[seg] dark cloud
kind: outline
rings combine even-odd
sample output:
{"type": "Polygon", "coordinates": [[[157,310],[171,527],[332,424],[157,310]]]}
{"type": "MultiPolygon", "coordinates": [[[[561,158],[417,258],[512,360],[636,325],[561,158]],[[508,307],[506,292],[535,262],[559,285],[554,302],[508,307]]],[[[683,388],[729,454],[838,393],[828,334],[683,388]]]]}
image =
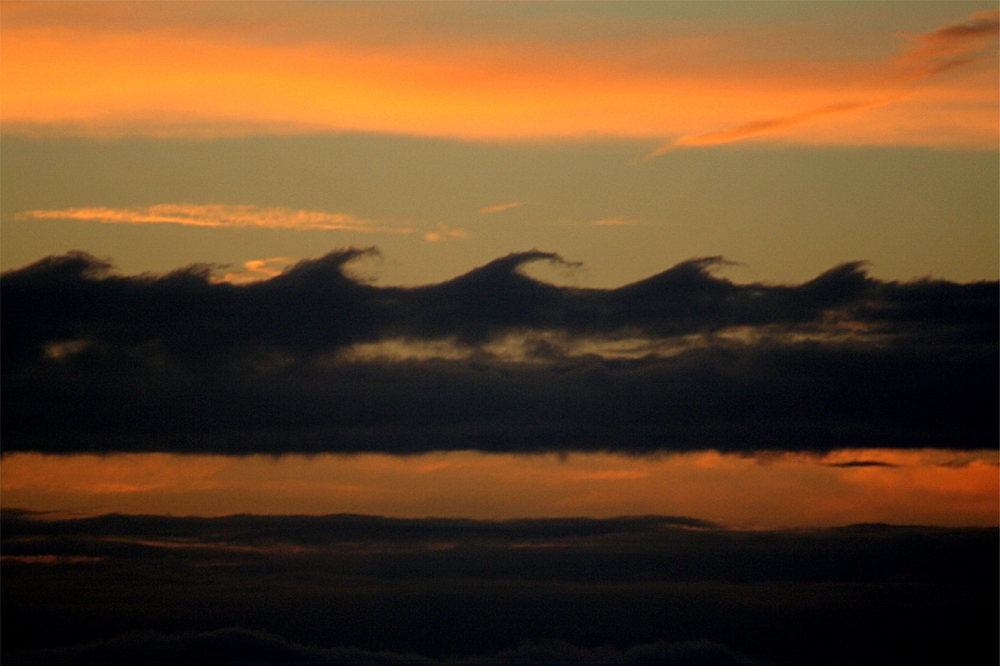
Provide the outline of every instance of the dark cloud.
{"type": "Polygon", "coordinates": [[[673,643],[661,642],[635,646],[624,651],[608,648],[586,649],[556,640],[539,644],[526,642],[517,648],[503,651],[494,655],[442,660],[383,651],[376,652],[354,648],[322,648],[294,643],[272,634],[233,627],[208,632],[166,635],[148,631],[61,649],[26,651],[11,656],[9,664],[61,663],[210,664],[227,663],[252,664],[257,663],[355,665],[410,665],[415,666],[497,664],[751,664],[755,662],[722,646],[705,641],[673,643]]]}
{"type": "Polygon", "coordinates": [[[351,514],[320,516],[235,516],[219,518],[174,517],[153,515],[143,516],[112,514],[87,518],[57,519],[50,514],[14,509],[3,509],[0,518],[4,539],[20,539],[85,536],[107,538],[213,540],[219,542],[254,544],[266,542],[286,542],[304,545],[319,545],[344,541],[390,541],[467,539],[482,540],[591,538],[612,535],[647,534],[670,528],[705,529],[718,527],[711,522],[690,517],[656,516],[610,518],[572,518],[514,519],[498,521],[446,518],[407,519],[351,514]]]}
{"type": "Polygon", "coordinates": [[[3,578],[3,662],[295,661],[384,663],[739,663],[739,654],[774,663],[995,663],[996,657],[998,533],[995,528],[943,528],[864,525],[822,530],[735,531],[674,518],[559,519],[528,521],[419,520],[355,516],[234,516],[208,519],[155,516],[107,516],[69,520],[5,510],[2,521],[3,578]]]}
{"type": "Polygon", "coordinates": [[[311,561],[327,558],[340,559],[339,570],[361,573],[404,571],[416,576],[447,576],[458,570],[477,578],[504,577],[538,580],[557,579],[591,583],[636,580],[726,580],[747,583],[774,580],[874,580],[895,578],[952,583],[976,581],[997,551],[996,529],[911,527],[865,524],[839,528],[789,531],[734,531],[693,518],[661,516],[492,520],[424,518],[415,519],[346,514],[319,516],[278,516],[238,515],[212,518],[114,514],[85,518],[58,519],[29,512],[4,510],[0,523],[4,555],[23,557],[53,556],[162,561],[179,557],[197,565],[224,555],[263,565],[273,556],[311,561]],[[401,556],[410,562],[404,568],[384,564],[401,556]]]}
{"type": "Polygon", "coordinates": [[[998,360],[998,283],[886,282],[869,277],[859,263],[843,264],[800,286],[739,285],[713,275],[718,257],[688,261],[643,281],[611,290],[559,287],[532,279],[518,270],[528,261],[561,261],[557,255],[537,251],[510,255],[445,283],[415,288],[379,287],[348,277],[344,265],[370,251],[350,249],[300,263],[279,277],[245,286],[214,283],[209,267],[192,267],[162,276],[120,277],[105,263],[80,253],[46,259],[2,276],[3,393],[5,450],[80,451],[143,450],[245,452],[389,451],[398,453],[471,448],[492,451],[588,450],[814,450],[858,446],[990,448],[997,446],[998,360]],[[449,344],[458,355],[396,360],[350,356],[351,345],[385,342],[449,344]],[[581,342],[640,339],[651,351],[630,359],[574,351],[581,342]],[[489,347],[505,341],[520,335],[521,356],[513,361],[489,347]]]}
{"type": "Polygon", "coordinates": [[[323,649],[291,642],[272,634],[231,627],[208,632],[165,635],[150,631],[132,633],[111,639],[58,649],[47,649],[20,652],[9,657],[10,663],[21,664],[91,663],[160,664],[274,663],[285,664],[311,663],[316,664],[350,664],[369,665],[383,664],[430,665],[440,662],[419,656],[367,651],[354,648],[323,649]]]}

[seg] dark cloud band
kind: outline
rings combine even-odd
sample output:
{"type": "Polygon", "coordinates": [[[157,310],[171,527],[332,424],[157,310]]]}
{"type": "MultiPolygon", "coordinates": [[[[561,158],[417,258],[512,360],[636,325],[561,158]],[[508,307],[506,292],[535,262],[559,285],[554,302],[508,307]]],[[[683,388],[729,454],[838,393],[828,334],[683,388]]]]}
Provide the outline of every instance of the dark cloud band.
{"type": "Polygon", "coordinates": [[[455,449],[496,451],[605,450],[637,452],[715,448],[726,451],[817,450],[845,447],[993,448],[997,445],[998,283],[886,282],[870,278],[859,264],[845,264],[799,286],[738,285],[710,273],[719,259],[691,260],[644,281],[611,290],[560,287],[532,280],[517,269],[528,261],[561,259],[541,251],[511,255],[445,283],[416,288],[378,287],[349,278],[343,266],[365,251],[347,250],[302,263],[278,277],[245,286],[214,283],[209,268],[188,268],[162,277],[113,275],[108,265],[81,253],[52,258],[2,276],[4,450],[254,452],[382,451],[400,453],[455,449]],[[464,351],[462,356],[403,360],[355,359],[341,354],[353,345],[387,341],[442,342],[464,351]],[[672,351],[621,358],[570,352],[544,337],[552,333],[567,341],[639,338],[656,343],[684,341],[672,351]],[[525,357],[512,362],[487,348],[513,334],[538,338],[525,357]]]}
{"type": "Polygon", "coordinates": [[[817,530],[731,530],[692,519],[657,517],[494,521],[384,518],[358,515],[185,517],[108,515],[76,519],[6,510],[0,514],[4,603],[2,657],[6,663],[656,663],[739,663],[745,654],[764,663],[996,663],[998,529],[869,525],[817,530]]]}

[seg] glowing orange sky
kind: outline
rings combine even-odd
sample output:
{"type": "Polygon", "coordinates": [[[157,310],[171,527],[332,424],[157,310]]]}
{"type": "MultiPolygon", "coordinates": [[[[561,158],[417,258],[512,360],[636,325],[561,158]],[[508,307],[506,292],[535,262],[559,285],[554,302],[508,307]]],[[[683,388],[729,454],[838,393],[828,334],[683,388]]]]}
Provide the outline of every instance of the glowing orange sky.
{"type": "Polygon", "coordinates": [[[962,453],[939,451],[858,450],[834,452],[825,456],[786,454],[753,458],[707,452],[653,457],[589,454],[519,456],[458,452],[399,457],[376,454],[265,457],[188,456],[167,454],[87,455],[60,456],[20,453],[3,456],[0,483],[3,506],[89,514],[110,512],[216,516],[236,513],[315,514],[345,512],[407,517],[444,516],[483,518],[559,516],[682,515],[743,527],[823,526],[863,522],[944,525],[997,525],[999,481],[996,452],[962,453]]]}
{"type": "MultiPolygon", "coordinates": [[[[714,163],[654,171],[670,159],[644,161],[673,151],[744,142],[821,146],[906,146],[997,151],[1000,126],[997,11],[966,3],[582,3],[22,3],[0,3],[0,128],[11,140],[5,154],[7,268],[69,250],[67,230],[79,232],[72,242],[136,271],[165,270],[158,262],[221,262],[245,267],[216,277],[238,283],[275,275],[295,260],[350,243],[380,243],[422,257],[399,283],[448,279],[510,251],[541,246],[594,266],[604,256],[608,287],[646,277],[688,257],[722,254],[753,266],[764,279],[809,279],[840,261],[869,258],[895,280],[931,274],[957,279],[996,279],[996,226],[995,153],[983,152],[958,167],[939,164],[941,155],[891,155],[864,172],[837,162],[714,163]],[[476,140],[643,139],[649,144],[609,158],[625,176],[597,161],[562,180],[568,160],[548,163],[522,182],[525,164],[505,154],[443,159],[432,146],[394,173],[393,157],[369,162],[369,148],[325,147],[316,162],[264,152],[256,163],[237,151],[222,170],[212,160],[184,158],[167,177],[154,177],[163,156],[129,159],[159,190],[121,176],[113,159],[44,159],[47,136],[201,138],[365,132],[476,140]],[[262,165],[302,163],[301,170],[280,179],[262,165]],[[877,12],[922,15],[904,27],[877,12]],[[119,228],[136,225],[158,235],[148,241],[119,228]],[[677,6],[678,16],[639,16],[677,6]],[[351,177],[324,168],[340,160],[351,177]],[[780,12],[803,13],[793,21],[773,18],[780,12]],[[102,174],[99,188],[82,175],[102,174]],[[314,234],[289,240],[294,229],[314,234]]],[[[2,506],[61,511],[198,514],[355,512],[402,516],[506,517],[647,514],[685,515],[737,526],[776,527],[870,522],[995,526],[1000,518],[997,453],[846,451],[819,457],[800,455],[750,458],[707,452],[644,459],[604,454],[521,456],[455,452],[412,456],[223,457],[158,454],[93,456],[4,455],[0,464],[2,506]]],[[[422,358],[453,351],[389,341],[347,350],[358,357],[422,358]]],[[[599,351],[612,356],[647,353],[642,341],[608,341],[599,351]]],[[[194,153],[207,156],[218,142],[203,141],[194,153]]],[[[54,357],[74,350],[56,344],[47,350],[54,357]]]]}
{"type": "Polygon", "coordinates": [[[50,5],[3,3],[3,102],[0,117],[6,131],[48,134],[201,136],[327,131],[370,131],[480,139],[515,139],[578,136],[648,137],[664,140],[664,149],[758,139],[825,145],[904,145],[991,148],[998,142],[996,12],[956,17],[956,22],[917,35],[885,34],[889,57],[858,58],[847,52],[817,57],[810,54],[818,28],[754,26],[743,31],[655,33],[635,21],[620,21],[617,32],[603,38],[549,33],[465,36],[461,23],[432,33],[401,29],[388,36],[375,27],[401,13],[420,14],[420,6],[321,6],[307,9],[319,24],[335,26],[324,32],[267,16],[274,6],[252,3],[209,18],[184,10],[173,17],[160,6],[50,5]],[[768,43],[781,43],[784,57],[769,56],[768,43]],[[286,27],[278,38],[265,26],[270,20],[286,27]]]}

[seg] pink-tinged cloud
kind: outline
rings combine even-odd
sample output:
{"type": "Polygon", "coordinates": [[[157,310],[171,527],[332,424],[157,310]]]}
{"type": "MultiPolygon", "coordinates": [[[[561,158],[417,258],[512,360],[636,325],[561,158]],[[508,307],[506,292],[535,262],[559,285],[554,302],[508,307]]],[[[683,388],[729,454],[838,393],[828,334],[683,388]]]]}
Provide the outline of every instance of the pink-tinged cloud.
{"type": "Polygon", "coordinates": [[[295,230],[333,230],[367,232],[391,231],[405,233],[412,229],[381,226],[371,220],[359,219],[349,214],[274,207],[260,207],[249,205],[199,204],[160,204],[155,206],[127,208],[92,207],[26,211],[17,215],[14,219],[27,220],[32,219],[39,220],[50,219],[84,221],[112,224],[173,224],[203,227],[249,228],[253,227],[295,230]]]}
{"type": "Polygon", "coordinates": [[[512,202],[489,206],[479,209],[479,214],[490,214],[504,211],[513,208],[525,205],[525,202],[512,202]]]}

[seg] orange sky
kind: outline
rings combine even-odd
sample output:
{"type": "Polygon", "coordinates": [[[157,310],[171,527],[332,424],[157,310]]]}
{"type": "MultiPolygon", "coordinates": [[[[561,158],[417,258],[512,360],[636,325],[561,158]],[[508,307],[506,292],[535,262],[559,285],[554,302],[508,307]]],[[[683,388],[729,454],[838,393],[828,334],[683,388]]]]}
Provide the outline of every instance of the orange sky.
{"type": "Polygon", "coordinates": [[[664,140],[661,150],[757,139],[824,145],[905,145],[992,148],[998,141],[997,101],[996,12],[972,14],[917,35],[885,34],[887,56],[860,58],[850,52],[812,56],[810,46],[823,30],[786,26],[692,32],[642,29],[639,21],[621,21],[609,36],[563,34],[555,30],[513,35],[464,35],[461,23],[444,30],[399,30],[390,34],[371,27],[420,8],[384,6],[322,6],[309,9],[328,30],[309,30],[306,24],[267,16],[269,5],[239,5],[228,13],[204,17],[196,11],[165,13],[159,5],[51,5],[4,2],[2,12],[3,100],[0,116],[5,131],[48,134],[201,136],[328,131],[369,131],[480,139],[515,139],[578,136],[644,137],[664,140]],[[778,42],[783,57],[770,56],[767,44],[778,42]],[[277,37],[270,22],[285,28],[277,37]]]}
{"type": "Polygon", "coordinates": [[[740,527],[828,526],[862,522],[943,525],[997,525],[1000,518],[997,452],[961,453],[943,451],[851,450],[820,456],[796,454],[751,457],[705,452],[645,457],[599,454],[494,455],[471,452],[432,453],[404,458],[377,454],[266,457],[151,454],[57,456],[23,453],[5,455],[0,463],[2,506],[90,514],[110,512],[214,516],[238,513],[291,514],[361,513],[405,517],[445,516],[479,518],[642,515],[647,514],[684,515],[740,527]]]}
{"type": "MultiPolygon", "coordinates": [[[[414,285],[452,277],[509,252],[538,246],[604,269],[608,287],[640,279],[690,257],[724,255],[753,268],[737,281],[809,279],[841,261],[868,259],[893,280],[938,274],[953,279],[996,279],[996,162],[1000,122],[996,5],[956,3],[171,3],[26,3],[0,2],[0,131],[13,139],[5,146],[4,241],[7,269],[79,247],[120,262],[128,271],[167,270],[187,263],[216,262],[236,267],[215,277],[237,283],[273,276],[297,260],[348,244],[387,246],[387,257],[416,256],[397,283],[414,285]],[[154,141],[148,154],[125,142],[107,146],[126,157],[48,158],[47,136],[204,138],[362,132],[471,140],[644,139],[642,146],[596,158],[569,174],[572,156],[549,162],[545,144],[532,146],[539,167],[503,152],[511,145],[467,143],[445,157],[430,143],[395,165],[403,138],[381,151],[322,143],[314,160],[303,152],[220,152],[226,159],[201,159],[226,142],[204,141],[173,163],[162,156],[182,142],[154,141]],[[907,146],[980,150],[955,167],[943,151],[821,161],[815,155],[693,164],[694,151],[645,162],[672,151],[751,142],[817,146],[907,146]]],[[[935,451],[846,451],[819,458],[802,454],[752,458],[707,452],[646,458],[599,454],[523,456],[454,452],[413,456],[222,457],[158,454],[61,457],[19,453],[0,458],[0,498],[5,508],[194,514],[358,512],[402,516],[504,517],[646,514],[685,515],[731,525],[771,527],[869,522],[996,525],[999,517],[997,452],[968,455],[935,451]]],[[[418,359],[454,353],[454,346],[384,341],[345,349],[345,357],[418,359]]],[[[643,340],[615,339],[578,351],[625,358],[650,352],[643,340]]],[[[499,346],[515,362],[524,345],[511,338],[499,346]]],[[[53,359],[73,352],[71,341],[47,348],[53,359]]]]}

